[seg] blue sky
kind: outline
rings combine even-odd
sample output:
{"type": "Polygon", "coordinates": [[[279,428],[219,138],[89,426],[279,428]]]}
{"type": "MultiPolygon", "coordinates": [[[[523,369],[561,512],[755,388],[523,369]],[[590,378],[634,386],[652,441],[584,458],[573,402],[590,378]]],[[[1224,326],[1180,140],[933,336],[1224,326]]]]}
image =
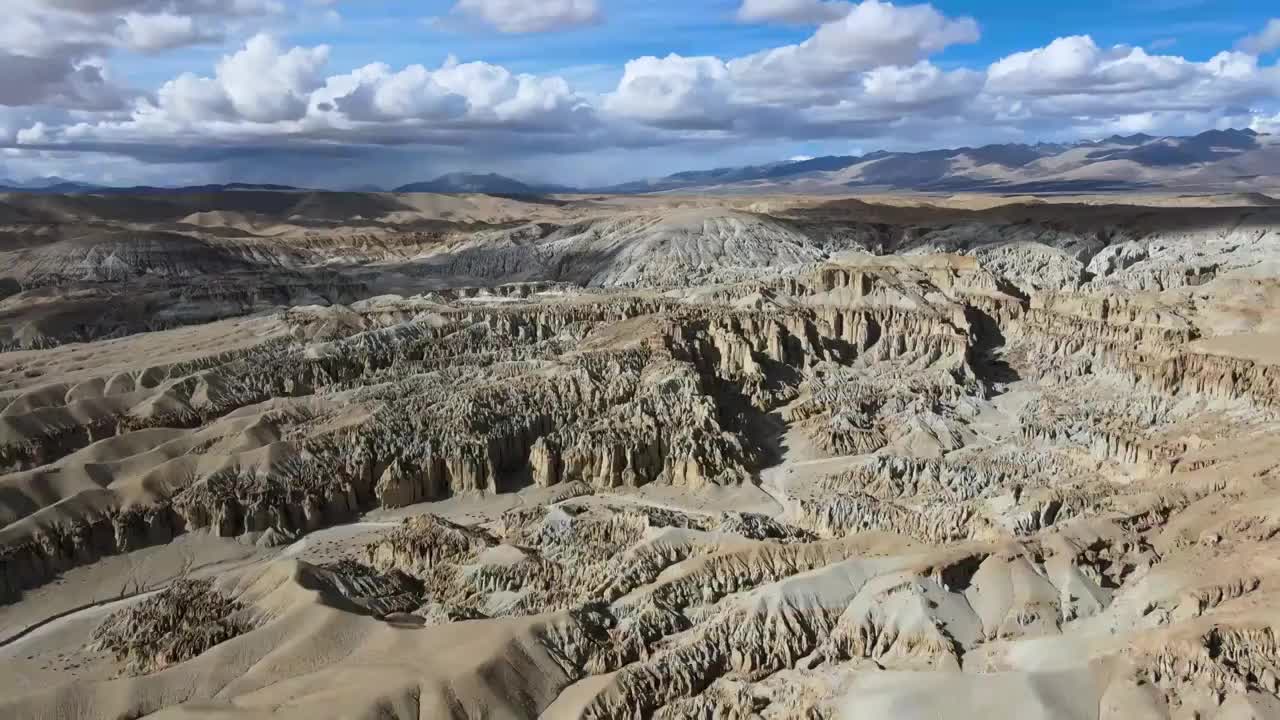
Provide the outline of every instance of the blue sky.
{"type": "Polygon", "coordinates": [[[931,3],[813,0],[115,0],[107,11],[95,0],[13,0],[15,19],[0,32],[0,177],[59,176],[119,183],[237,180],[390,185],[450,171],[503,172],[527,179],[593,184],[683,170],[812,155],[1002,142],[1075,139],[1111,132],[1187,133],[1215,127],[1248,126],[1265,132],[1280,125],[1280,9],[1255,0],[1086,0],[1057,5],[997,0],[935,0],[931,3]]]}
{"type": "MultiPolygon", "coordinates": [[[[520,72],[561,73],[567,69],[600,67],[602,77],[618,78],[626,61],[637,56],[670,54],[736,56],[801,41],[812,34],[812,27],[797,25],[747,25],[734,19],[741,0],[601,0],[606,19],[602,24],[531,36],[493,33],[482,27],[430,23],[431,18],[448,18],[452,4],[447,0],[372,0],[335,6],[342,20],[337,24],[325,21],[322,9],[284,19],[271,29],[302,45],[331,44],[335,66],[353,68],[374,58],[393,64],[438,64],[452,53],[464,59],[493,61],[520,72]]],[[[1063,35],[1090,34],[1100,45],[1135,44],[1203,61],[1257,29],[1280,11],[1259,0],[1079,0],[1049,9],[1028,0],[941,0],[930,4],[951,16],[972,16],[981,24],[982,42],[948,49],[938,59],[947,64],[989,63],[1012,52],[1046,44],[1063,35]]],[[[212,66],[225,49],[211,44],[167,57],[134,57],[122,64],[132,77],[158,85],[184,69],[212,66]]]]}

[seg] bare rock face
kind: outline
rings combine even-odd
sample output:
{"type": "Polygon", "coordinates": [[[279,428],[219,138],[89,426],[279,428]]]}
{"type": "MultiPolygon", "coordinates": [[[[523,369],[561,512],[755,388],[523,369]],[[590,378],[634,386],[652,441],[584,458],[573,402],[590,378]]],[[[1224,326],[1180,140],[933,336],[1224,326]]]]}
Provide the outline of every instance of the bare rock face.
{"type": "Polygon", "coordinates": [[[95,649],[112,652],[125,666],[126,673],[137,675],[152,673],[201,655],[212,647],[250,631],[255,624],[247,608],[223,594],[208,580],[183,580],[134,606],[117,612],[108,617],[94,633],[91,642],[95,649]]]}
{"type": "Polygon", "coordinates": [[[495,540],[482,531],[457,525],[435,516],[423,515],[406,520],[403,525],[384,539],[368,547],[367,553],[370,563],[380,571],[394,570],[413,575],[425,575],[435,568],[457,559],[468,557],[478,551],[496,544],[495,540]]]}
{"type": "Polygon", "coordinates": [[[721,426],[714,400],[702,392],[700,377],[692,366],[680,363],[646,366],[631,401],[593,422],[577,424],[539,439],[531,449],[530,463],[535,482],[545,487],[563,482],[580,482],[596,488],[637,487],[657,482],[696,490],[706,484],[731,485],[749,482],[749,468],[753,463],[750,449],[738,438],[721,426]]]}
{"type": "Polygon", "coordinates": [[[616,598],[652,580],[670,565],[698,552],[698,543],[670,546],[664,541],[646,542],[646,537],[663,530],[692,532],[694,537],[713,536],[712,528],[734,528],[740,523],[750,532],[798,541],[808,537],[803,531],[763,518],[726,516],[719,524],[712,518],[657,508],[610,506],[571,500],[555,506],[514,510],[503,515],[494,533],[481,528],[457,525],[431,515],[412,517],[401,527],[365,548],[368,560],[377,571],[409,574],[423,582],[424,603],[417,613],[432,619],[531,615],[553,610],[572,610],[590,605],[602,598],[616,598]]]}
{"type": "Polygon", "coordinates": [[[24,533],[0,550],[0,600],[17,600],[24,590],[41,586],[67,569],[92,563],[106,556],[166,543],[184,530],[182,520],[167,502],[149,506],[133,506],[109,511],[105,516],[69,522],[59,522],[24,533]]]}
{"type": "Polygon", "coordinates": [[[946,542],[970,539],[984,530],[975,510],[963,507],[940,508],[924,512],[917,511],[865,495],[840,495],[825,502],[801,500],[795,510],[797,523],[825,537],[838,537],[859,532],[874,531],[891,532],[935,542],[946,542]]]}
{"type": "Polygon", "coordinates": [[[311,576],[323,584],[328,592],[346,599],[359,608],[379,617],[411,613],[421,607],[423,593],[421,583],[407,574],[395,570],[385,573],[380,573],[368,566],[352,560],[345,560],[315,568],[311,576]]]}
{"type": "Polygon", "coordinates": [[[813,534],[797,527],[785,524],[767,516],[755,513],[740,513],[733,512],[725,514],[715,528],[715,531],[730,535],[735,535],[754,540],[767,540],[783,542],[800,542],[814,539],[813,534]]]}
{"type": "Polygon", "coordinates": [[[1227,697],[1241,698],[1253,693],[1274,698],[1280,691],[1280,678],[1275,634],[1272,627],[1206,626],[1190,627],[1169,632],[1156,646],[1136,648],[1132,651],[1137,679],[1151,684],[1164,694],[1166,702],[1177,712],[1204,712],[1216,710],[1227,697]]]}
{"type": "Polygon", "coordinates": [[[323,478],[300,474],[294,477],[274,477],[233,471],[215,473],[186,487],[174,497],[174,504],[189,529],[208,528],[222,537],[232,537],[274,529],[292,534],[303,533],[354,519],[360,510],[361,504],[356,489],[348,484],[327,487],[319,486],[323,478]]]}
{"type": "MultiPolygon", "coordinates": [[[[21,644],[28,619],[78,611],[68,594],[115,574],[178,566],[187,577],[112,614],[90,641],[122,662],[145,702],[112,705],[92,675],[64,691],[91,716],[139,716],[216,705],[230,717],[324,697],[352,716],[493,715],[595,718],[831,718],[893,714],[974,715],[977,701],[1002,696],[1053,715],[1108,718],[1265,717],[1280,705],[1280,653],[1277,648],[1280,428],[1280,285],[1271,276],[1280,239],[1271,211],[1180,213],[1046,203],[981,211],[863,204],[649,198],[640,210],[594,201],[535,204],[479,198],[359,199],[360,225],[338,227],[307,198],[270,197],[258,209],[196,210],[179,197],[151,207],[167,228],[130,235],[96,198],[9,233],[26,243],[2,253],[15,269],[0,297],[0,537],[0,621],[21,644]],[[424,219],[420,203],[445,203],[451,216],[424,219]],[[244,661],[224,683],[208,663],[244,661]],[[261,217],[279,203],[298,219],[261,217]],[[114,292],[122,308],[90,312],[114,292]]],[[[0,697],[0,717],[52,714],[60,699],[0,697]]]]}

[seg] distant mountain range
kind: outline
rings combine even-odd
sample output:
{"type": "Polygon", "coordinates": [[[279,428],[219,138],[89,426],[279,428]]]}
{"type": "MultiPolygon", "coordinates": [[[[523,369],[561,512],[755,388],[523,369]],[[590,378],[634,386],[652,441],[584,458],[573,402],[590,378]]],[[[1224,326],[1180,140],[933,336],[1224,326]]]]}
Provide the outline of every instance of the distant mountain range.
{"type": "Polygon", "coordinates": [[[298,190],[303,189],[286,185],[237,183],[213,184],[172,187],[146,186],[105,186],[66,180],[55,177],[47,177],[22,182],[0,179],[0,193],[11,192],[42,194],[150,194],[241,191],[271,191],[298,190]]]}
{"type": "MultiPolygon", "coordinates": [[[[496,174],[450,173],[429,181],[411,183],[394,188],[394,193],[475,193],[516,197],[574,193],[629,194],[685,192],[748,193],[840,193],[871,191],[984,192],[1003,193],[1104,192],[1150,190],[1197,192],[1242,192],[1280,189],[1280,137],[1247,130],[1214,130],[1187,137],[1161,137],[1139,134],[1066,144],[1002,144],[918,152],[879,152],[858,156],[830,156],[757,165],[682,172],[659,178],[603,187],[577,188],[560,185],[525,182],[496,174]]],[[[27,182],[0,181],[0,192],[130,194],[248,190],[300,190],[291,186],[236,183],[176,188],[138,187],[102,187],[51,177],[27,182]]],[[[382,192],[381,188],[369,185],[348,189],[357,192],[382,192]]]]}
{"type": "MultiPolygon", "coordinates": [[[[20,182],[0,178],[0,192],[15,192],[49,194],[149,194],[242,191],[301,191],[314,189],[288,185],[237,183],[168,187],[142,186],[116,187],[71,181],[56,177],[47,177],[20,182]]],[[[411,183],[394,188],[391,193],[428,193],[455,194],[474,193],[495,195],[528,196],[580,192],[573,187],[545,184],[532,185],[501,175],[489,174],[450,173],[429,181],[411,183]]],[[[343,188],[345,192],[379,193],[388,191],[379,186],[370,184],[343,188]]]]}
{"type": "Polygon", "coordinates": [[[1161,137],[1139,134],[1068,144],[1004,144],[918,152],[877,152],[860,156],[831,156],[761,165],[679,173],[655,180],[628,183],[598,190],[611,193],[698,192],[841,192],[879,190],[1021,193],[1127,191],[1136,190],[1249,191],[1280,188],[1280,138],[1248,130],[1215,130],[1188,137],[1161,137]]]}
{"type": "Polygon", "coordinates": [[[579,192],[577,188],[546,184],[531,185],[511,178],[496,174],[451,173],[427,182],[412,183],[395,188],[395,192],[454,193],[479,193],[497,195],[521,196],[579,192]]]}
{"type": "Polygon", "coordinates": [[[0,178],[0,191],[34,192],[67,193],[83,192],[96,189],[100,186],[72,181],[56,176],[41,177],[22,181],[0,178]]]}

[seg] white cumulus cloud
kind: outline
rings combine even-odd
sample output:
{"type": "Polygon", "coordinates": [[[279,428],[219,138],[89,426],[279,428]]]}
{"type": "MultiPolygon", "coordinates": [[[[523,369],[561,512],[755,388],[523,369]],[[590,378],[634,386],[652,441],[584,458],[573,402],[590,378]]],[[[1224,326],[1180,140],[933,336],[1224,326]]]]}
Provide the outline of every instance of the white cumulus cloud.
{"type": "Polygon", "coordinates": [[[1035,95],[1054,95],[1078,93],[1123,93],[1143,89],[1174,87],[1187,81],[1196,71],[1194,65],[1179,57],[1151,55],[1141,48],[1120,46],[1107,50],[1101,49],[1090,36],[1074,36],[1056,39],[1046,47],[1013,54],[994,63],[989,70],[988,87],[995,92],[1008,92],[1035,95]]]}
{"type": "Polygon", "coordinates": [[[943,71],[924,58],[954,44],[976,41],[980,32],[972,18],[949,18],[929,5],[899,6],[877,0],[864,0],[838,19],[821,26],[804,42],[727,60],[711,57],[643,58],[629,62],[619,86],[606,98],[605,107],[612,114],[659,127],[688,130],[733,128],[743,132],[811,134],[884,120],[904,111],[959,104],[976,95],[982,86],[982,74],[967,70],[943,71]]]}
{"type": "Polygon", "coordinates": [[[579,144],[597,127],[596,112],[560,78],[514,73],[500,66],[481,62],[460,63],[452,59],[435,69],[415,64],[397,70],[384,63],[374,63],[344,74],[325,75],[330,50],[325,46],[284,48],[271,36],[260,34],[249,39],[241,49],[220,59],[211,77],[187,72],[163,84],[152,97],[140,100],[128,115],[61,125],[28,126],[24,136],[52,146],[129,143],[151,152],[168,143],[206,138],[212,146],[250,142],[296,143],[303,146],[316,143],[394,144],[409,143],[460,145],[479,143],[495,147],[545,144],[559,136],[566,143],[576,140],[579,144]]]}
{"type": "Polygon", "coordinates": [[[662,126],[686,129],[728,127],[735,114],[732,99],[733,87],[728,68],[724,62],[714,57],[688,57],[672,54],[664,58],[645,57],[629,61],[617,89],[605,99],[605,108],[618,115],[662,126]]]}
{"type": "Polygon", "coordinates": [[[1240,109],[1258,101],[1274,100],[1280,92],[1280,67],[1262,65],[1256,56],[1227,50],[1201,63],[1174,56],[1152,55],[1139,48],[1120,46],[1102,49],[1089,36],[1076,36],[1057,39],[1045,47],[1013,54],[994,63],[989,69],[985,90],[988,106],[1007,109],[1012,114],[1041,119],[1080,117],[1096,120],[1154,113],[1207,113],[1238,114],[1240,109]]]}
{"type": "Polygon", "coordinates": [[[561,30],[577,26],[593,24],[602,19],[597,0],[459,0],[453,11],[459,14],[473,18],[505,33],[534,33],[561,30]]]}
{"type": "Polygon", "coordinates": [[[821,24],[842,18],[851,10],[853,4],[840,0],[744,0],[738,12],[738,18],[744,22],[775,22],[797,24],[821,24]]]}
{"type": "Polygon", "coordinates": [[[1256,55],[1261,55],[1280,50],[1280,18],[1273,18],[1267,24],[1259,33],[1248,36],[1238,43],[1238,49],[1244,52],[1256,55]]]}
{"type": "Polygon", "coordinates": [[[310,92],[323,84],[323,69],[328,60],[329,49],[326,45],[310,48],[296,47],[283,52],[273,38],[267,35],[257,35],[248,41],[243,49],[219,62],[216,71],[217,80],[236,111],[245,119],[258,122],[298,119],[305,113],[310,92]]]}
{"type": "Polygon", "coordinates": [[[121,40],[128,48],[144,52],[167,50],[199,43],[221,40],[221,33],[203,28],[193,16],[162,13],[149,15],[131,12],[124,15],[118,33],[121,40]]]}
{"type": "Polygon", "coordinates": [[[847,83],[850,74],[882,66],[911,65],[952,45],[977,42],[980,35],[977,23],[971,18],[948,18],[930,5],[899,6],[878,0],[864,0],[841,19],[820,26],[812,37],[799,44],[780,47],[733,60],[729,66],[739,82],[773,88],[796,84],[817,85],[847,83]]]}

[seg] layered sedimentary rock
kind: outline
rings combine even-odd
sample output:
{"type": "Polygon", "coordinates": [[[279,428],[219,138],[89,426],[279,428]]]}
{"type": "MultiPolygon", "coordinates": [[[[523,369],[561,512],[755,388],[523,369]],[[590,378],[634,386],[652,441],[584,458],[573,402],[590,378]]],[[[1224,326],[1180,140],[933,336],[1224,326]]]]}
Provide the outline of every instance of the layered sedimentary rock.
{"type": "MultiPolygon", "coordinates": [[[[225,537],[271,530],[288,537],[352,519],[373,506],[398,507],[468,492],[500,492],[523,473],[543,487],[570,481],[601,488],[749,483],[763,456],[745,433],[742,412],[779,410],[830,455],[856,455],[887,449],[932,457],[960,450],[973,439],[967,426],[991,387],[984,364],[996,332],[1012,357],[1082,358],[1166,399],[1182,390],[1159,382],[1159,370],[1199,362],[1187,376],[1191,395],[1268,405],[1272,365],[1177,351],[1197,336],[1179,316],[1137,301],[1045,296],[1027,305],[998,279],[971,262],[945,258],[936,262],[834,266],[769,284],[752,283],[720,296],[730,305],[678,303],[642,295],[497,307],[435,305],[424,317],[385,324],[388,303],[368,304],[332,339],[304,346],[276,338],[260,346],[149,370],[145,382],[99,388],[103,401],[74,410],[31,394],[5,408],[13,439],[5,450],[14,468],[61,462],[88,444],[112,436],[130,440],[151,428],[207,422],[276,397],[338,392],[368,413],[360,422],[333,422],[337,411],[313,403],[305,410],[267,413],[283,456],[262,467],[190,472],[141,505],[172,508],[177,519],[144,521],[142,527],[93,530],[103,519],[62,520],[13,545],[26,555],[5,565],[9,595],[60,569],[187,529],[209,529],[225,537]],[[747,312],[739,300],[766,288],[774,301],[747,312]]],[[[1093,408],[1076,421],[1037,406],[1023,423],[1024,440],[1082,443],[1099,459],[1170,470],[1183,448],[1134,433],[1124,417],[1101,421],[1093,408]]],[[[556,286],[521,286],[490,295],[523,301],[556,286]]],[[[826,532],[857,519],[839,520],[825,507],[826,519],[808,521],[826,532]]],[[[1157,404],[1142,410],[1142,427],[1169,413],[1157,404]]],[[[285,317],[299,329],[315,325],[316,313],[285,317]]]]}
{"type": "MultiPolygon", "coordinates": [[[[0,360],[0,620],[27,617],[38,602],[83,619],[61,593],[109,575],[175,567],[163,590],[108,615],[89,644],[118,658],[146,701],[111,705],[91,679],[61,690],[90,716],[144,716],[184,702],[253,713],[258,698],[325,705],[327,686],[358,678],[336,698],[351,715],[463,717],[480,707],[507,717],[835,718],[892,689],[897,672],[963,699],[1033,687],[1066,715],[1077,703],[1102,717],[1223,717],[1280,702],[1273,619],[1279,570],[1270,557],[1280,535],[1277,289],[1265,260],[1278,249],[1271,229],[1180,232],[1126,210],[1007,208],[988,214],[858,205],[708,207],[702,204],[601,216],[591,203],[449,207],[470,220],[425,219],[397,204],[359,204],[369,226],[328,230],[311,197],[288,204],[311,224],[265,230],[262,217],[186,211],[158,234],[49,235],[50,243],[8,253],[19,273],[0,301],[0,317],[21,317],[0,360]],[[79,330],[53,320],[120,287],[131,287],[158,323],[145,329],[107,315],[79,330]],[[446,655],[463,646],[478,665],[446,655]],[[322,649],[296,665],[289,653],[322,649]],[[175,282],[191,289],[165,301],[175,282]]],[[[14,622],[16,643],[58,638],[14,622]]],[[[17,717],[49,698],[0,700],[17,717]]]]}
{"type": "Polygon", "coordinates": [[[148,674],[199,656],[214,646],[250,631],[255,624],[250,609],[222,593],[208,580],[183,580],[132,607],[112,614],[94,633],[92,643],[95,648],[112,653],[124,664],[126,672],[137,675],[148,674]]]}
{"type": "Polygon", "coordinates": [[[395,571],[381,573],[371,566],[351,560],[344,560],[328,565],[313,568],[312,577],[332,595],[346,599],[359,609],[379,617],[411,613],[421,607],[423,602],[423,589],[421,583],[406,573],[395,571]]]}

